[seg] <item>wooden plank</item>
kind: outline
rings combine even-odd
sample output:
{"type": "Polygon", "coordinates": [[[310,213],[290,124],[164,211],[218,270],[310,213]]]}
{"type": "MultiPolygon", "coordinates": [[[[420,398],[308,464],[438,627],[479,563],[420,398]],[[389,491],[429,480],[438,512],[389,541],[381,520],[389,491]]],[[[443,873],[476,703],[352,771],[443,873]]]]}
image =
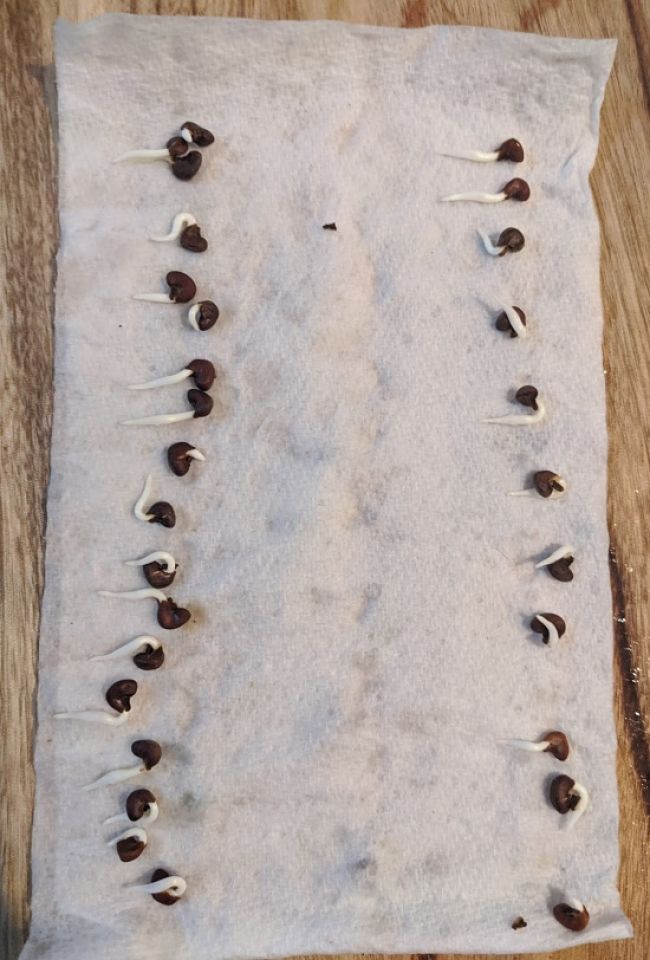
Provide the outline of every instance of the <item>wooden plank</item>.
{"type": "Polygon", "coordinates": [[[650,182],[650,128],[646,117],[650,94],[650,18],[642,0],[429,0],[176,0],[6,0],[0,7],[0,72],[4,96],[0,101],[0,130],[5,208],[4,228],[0,233],[0,260],[4,295],[0,303],[0,379],[4,404],[0,427],[2,466],[0,473],[0,714],[3,732],[0,748],[0,956],[14,960],[26,934],[29,912],[29,855],[33,775],[31,760],[38,604],[43,583],[44,492],[47,477],[51,404],[53,265],[56,239],[52,45],[51,32],[56,14],[79,20],[105,12],[247,16],[266,18],[335,18],[358,22],[415,27],[436,23],[487,26],[557,35],[619,38],[619,48],[602,115],[601,151],[591,180],[602,225],[602,280],[606,322],[604,367],[607,371],[610,442],[609,520],[613,554],[612,583],[616,614],[616,715],[620,746],[618,767],[621,803],[621,885],[624,905],[636,928],[635,941],[588,946],[564,952],[565,960],[643,960],[650,942],[649,879],[650,752],[647,739],[650,719],[650,602],[645,560],[650,554],[650,280],[650,228],[644,212],[643,188],[650,182]]]}

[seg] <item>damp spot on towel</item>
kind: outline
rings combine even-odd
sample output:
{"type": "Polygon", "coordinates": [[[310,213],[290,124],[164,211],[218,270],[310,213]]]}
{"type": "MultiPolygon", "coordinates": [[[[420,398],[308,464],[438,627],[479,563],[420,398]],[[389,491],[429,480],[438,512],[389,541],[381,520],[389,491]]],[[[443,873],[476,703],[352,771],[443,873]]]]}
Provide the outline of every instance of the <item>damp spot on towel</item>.
{"type": "Polygon", "coordinates": [[[302,440],[290,435],[287,438],[285,449],[288,455],[293,459],[299,462],[312,465],[316,465],[331,459],[331,452],[324,446],[315,440],[302,440]]]}
{"type": "Polygon", "coordinates": [[[333,603],[335,596],[333,592],[326,590],[324,590],[316,586],[313,586],[310,591],[310,595],[312,603],[317,606],[324,606],[333,603]]]}
{"type": "Polygon", "coordinates": [[[358,613],[356,618],[358,623],[364,623],[375,611],[377,604],[382,592],[382,585],[378,583],[370,583],[364,588],[358,613]]]}
{"type": "Polygon", "coordinates": [[[268,532],[281,537],[289,537],[296,531],[298,524],[298,519],[295,514],[276,512],[275,513],[266,515],[265,522],[266,528],[268,532]]]}
{"type": "Polygon", "coordinates": [[[356,879],[366,881],[371,880],[376,876],[377,870],[377,863],[373,857],[367,855],[353,861],[350,865],[350,871],[356,879]]]}
{"type": "Polygon", "coordinates": [[[187,791],[182,794],[181,803],[184,812],[189,813],[197,810],[200,804],[200,802],[196,796],[190,791],[187,791]]]}

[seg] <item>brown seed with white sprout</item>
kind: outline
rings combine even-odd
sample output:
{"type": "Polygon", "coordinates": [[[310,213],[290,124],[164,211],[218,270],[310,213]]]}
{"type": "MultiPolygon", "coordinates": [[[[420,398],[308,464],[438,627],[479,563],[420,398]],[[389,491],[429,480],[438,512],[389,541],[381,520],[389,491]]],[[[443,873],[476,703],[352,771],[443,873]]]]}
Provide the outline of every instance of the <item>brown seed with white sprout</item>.
{"type": "Polygon", "coordinates": [[[516,390],[515,401],[524,406],[533,410],[533,414],[509,414],[496,417],[484,418],[482,422],[488,424],[494,424],[514,426],[531,426],[545,419],[546,411],[537,389],[531,385],[526,385],[516,390]]]}
{"type": "Polygon", "coordinates": [[[540,497],[547,500],[557,500],[565,494],[567,487],[566,481],[559,475],[551,471],[543,470],[534,473],[533,478],[533,486],[517,491],[511,491],[509,495],[512,496],[540,497]]]}
{"type": "Polygon", "coordinates": [[[138,688],[137,681],[130,679],[124,679],[115,682],[106,690],[105,699],[114,712],[110,713],[103,710],[87,710],[57,713],[53,716],[57,719],[65,719],[78,720],[83,722],[100,723],[113,726],[121,725],[127,720],[131,707],[131,699],[136,693],[138,688]]]}
{"type": "Polygon", "coordinates": [[[122,833],[108,842],[108,846],[115,846],[119,859],[123,862],[131,862],[137,859],[144,851],[148,842],[147,832],[141,827],[131,827],[122,833]]]}
{"type": "Polygon", "coordinates": [[[193,461],[205,461],[205,456],[197,449],[190,444],[182,441],[173,444],[168,448],[167,457],[169,466],[173,473],[178,476],[185,476],[188,472],[193,461]]]}
{"type": "Polygon", "coordinates": [[[173,905],[182,897],[186,890],[187,885],[184,879],[176,875],[170,875],[168,871],[159,868],[153,871],[150,883],[135,886],[134,889],[151,894],[154,900],[164,905],[173,905]]]}
{"type": "Polygon", "coordinates": [[[516,228],[510,227],[501,232],[498,238],[496,245],[492,244],[490,237],[480,230],[479,233],[485,249],[488,254],[495,257],[501,257],[510,252],[514,253],[522,250],[525,245],[525,239],[523,234],[516,228]]]}
{"type": "Polygon", "coordinates": [[[206,392],[212,387],[216,374],[214,366],[208,359],[194,359],[176,373],[154,379],[143,383],[131,385],[128,389],[137,390],[147,390],[170,385],[185,381],[189,378],[193,379],[197,388],[206,392]]]}
{"type": "Polygon", "coordinates": [[[133,663],[140,669],[148,671],[158,669],[164,663],[164,653],[161,642],[156,638],[148,635],[141,635],[126,643],[107,654],[92,656],[90,661],[102,661],[115,659],[133,654],[133,663]]]}
{"type": "Polygon", "coordinates": [[[204,332],[214,326],[219,317],[219,309],[213,301],[205,300],[191,306],[188,312],[188,322],[191,327],[199,332],[204,332]]]}
{"type": "Polygon", "coordinates": [[[496,329],[504,333],[509,333],[510,338],[524,338],[527,336],[525,311],[517,306],[510,306],[504,304],[502,312],[497,317],[495,323],[496,329]]]}
{"type": "Polygon", "coordinates": [[[586,928],[590,920],[590,916],[586,906],[579,901],[573,901],[570,903],[559,903],[553,907],[553,915],[558,922],[567,929],[573,932],[580,932],[586,928]]]}
{"type": "Polygon", "coordinates": [[[126,161],[142,163],[162,160],[172,165],[178,158],[187,154],[189,147],[185,139],[181,137],[174,137],[169,140],[164,148],[144,149],[138,149],[129,151],[116,158],[113,162],[118,163],[126,161]]]}
{"type": "Polygon", "coordinates": [[[536,569],[547,568],[549,573],[553,578],[562,582],[569,582],[573,580],[574,576],[571,566],[573,564],[575,551],[570,545],[563,545],[534,565],[536,569]]]}
{"type": "Polygon", "coordinates": [[[495,203],[510,199],[521,201],[527,201],[530,196],[530,188],[528,184],[524,179],[516,178],[507,182],[499,193],[478,192],[469,192],[453,194],[441,198],[442,202],[465,201],[487,203],[495,203]]]}
{"type": "Polygon", "coordinates": [[[532,619],[530,623],[531,629],[536,633],[541,634],[542,642],[547,645],[553,645],[566,633],[566,623],[562,617],[553,613],[538,613],[532,619]]]}
{"type": "Polygon", "coordinates": [[[175,216],[170,230],[167,234],[150,236],[150,240],[157,242],[170,242],[178,239],[182,248],[197,253],[204,252],[208,246],[207,240],[202,236],[200,227],[192,215],[184,211],[175,216]]]}
{"type": "Polygon", "coordinates": [[[166,282],[169,288],[169,293],[150,293],[133,295],[133,299],[142,301],[165,304],[182,303],[186,303],[192,300],[196,293],[196,285],[192,278],[180,271],[169,271],[166,276],[166,282]]]}
{"type": "Polygon", "coordinates": [[[153,587],[163,589],[171,584],[175,579],[177,564],[173,555],[165,551],[154,551],[136,560],[126,561],[128,566],[141,566],[147,582],[153,587]]]}
{"type": "Polygon", "coordinates": [[[159,808],[155,796],[150,790],[143,788],[134,790],[127,797],[124,812],[110,817],[103,821],[105,825],[115,823],[138,823],[142,826],[151,824],[156,821],[159,815],[159,808]]]}
{"type": "Polygon", "coordinates": [[[570,750],[569,742],[565,734],[560,731],[554,730],[544,734],[538,741],[532,741],[521,739],[509,739],[502,741],[512,747],[529,752],[542,753],[549,753],[558,760],[563,762],[568,758],[570,750]]]}
{"type": "Polygon", "coordinates": [[[589,803],[589,795],[585,787],[566,774],[562,774],[554,778],[551,784],[549,796],[552,806],[562,815],[570,814],[569,827],[573,826],[585,811],[589,803]]]}
{"type": "Polygon", "coordinates": [[[181,137],[188,143],[193,143],[201,147],[205,147],[214,143],[214,136],[210,130],[190,121],[186,121],[181,128],[181,137]]]}
{"type": "Polygon", "coordinates": [[[165,425],[208,416],[213,408],[213,400],[207,392],[196,389],[190,389],[187,394],[187,399],[193,410],[181,412],[162,414],[156,414],[122,421],[122,425],[165,425]]]}
{"type": "Polygon", "coordinates": [[[107,772],[91,783],[84,786],[82,790],[87,791],[96,789],[102,786],[121,783],[150,770],[160,762],[162,755],[160,744],[153,740],[142,739],[134,741],[131,745],[131,751],[139,760],[138,764],[112,770],[107,772]]]}
{"type": "Polygon", "coordinates": [[[490,151],[468,150],[462,150],[452,153],[444,153],[443,156],[485,163],[490,162],[508,161],[515,163],[521,163],[524,159],[524,149],[520,141],[514,138],[509,138],[502,143],[497,149],[490,151]]]}

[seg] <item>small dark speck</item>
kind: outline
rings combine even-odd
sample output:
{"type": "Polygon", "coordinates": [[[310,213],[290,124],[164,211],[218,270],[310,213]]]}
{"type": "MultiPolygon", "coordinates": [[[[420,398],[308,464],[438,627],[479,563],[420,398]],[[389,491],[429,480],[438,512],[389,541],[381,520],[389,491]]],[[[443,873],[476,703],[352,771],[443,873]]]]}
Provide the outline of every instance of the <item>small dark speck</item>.
{"type": "Polygon", "coordinates": [[[512,930],[518,930],[527,927],[527,923],[523,917],[518,917],[513,921],[512,926],[512,930]]]}
{"type": "Polygon", "coordinates": [[[323,225],[322,229],[327,230],[337,231],[337,226],[335,222],[333,222],[324,224],[323,225]]]}
{"type": "Polygon", "coordinates": [[[123,325],[122,324],[118,324],[118,328],[122,328],[123,325]]]}

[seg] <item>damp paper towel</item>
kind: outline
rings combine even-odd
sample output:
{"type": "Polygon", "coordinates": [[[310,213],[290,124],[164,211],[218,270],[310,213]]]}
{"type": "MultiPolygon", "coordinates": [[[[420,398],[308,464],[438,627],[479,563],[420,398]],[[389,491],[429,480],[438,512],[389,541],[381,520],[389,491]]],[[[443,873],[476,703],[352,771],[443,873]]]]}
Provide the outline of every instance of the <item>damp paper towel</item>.
{"type": "Polygon", "coordinates": [[[32,932],[24,960],[198,960],[338,952],[529,952],[631,935],[617,892],[617,801],[612,703],[612,636],[605,511],[606,445],[598,227],[588,183],[614,42],[555,39],[466,28],[397,30],[329,23],[275,23],[117,15],[57,28],[61,228],[56,311],[56,393],[40,660],[32,932]],[[109,769],[131,763],[130,741],[143,736],[162,743],[163,761],[134,785],[152,788],[162,810],[140,859],[125,865],[105,843],[122,828],[101,823],[122,808],[129,784],[82,794],[81,787],[109,769]],[[171,550],[181,566],[171,594],[192,610],[192,623],[171,634],[156,626],[154,603],[102,599],[97,590],[143,587],[141,573],[124,562],[155,549],[171,550]],[[178,370],[194,357],[212,358],[218,370],[213,416],[170,427],[125,427],[127,417],[185,409],[187,383],[139,394],[126,386],[178,370]],[[129,148],[161,146],[189,118],[217,135],[195,180],[178,182],[165,163],[113,165],[111,159],[129,148]],[[203,335],[186,325],[186,307],[135,302],[132,293],[163,290],[167,270],[185,270],[221,309],[219,324],[203,335]],[[100,708],[108,684],[126,676],[140,684],[127,725],[115,728],[52,719],[54,711],[100,708]],[[91,664],[89,658],[149,632],[164,640],[165,665],[147,674],[125,659],[91,664]],[[588,787],[591,805],[572,831],[548,802],[548,784],[561,771],[588,787]],[[539,387],[548,417],[534,428],[486,425],[481,418],[518,411],[512,391],[526,382],[539,387]],[[147,241],[183,210],[196,217],[210,245],[203,255],[147,241]],[[440,203],[440,197],[461,190],[499,190],[512,176],[525,176],[533,190],[529,203],[440,203]],[[492,148],[515,135],[526,147],[525,164],[479,164],[442,157],[443,151],[492,148]],[[187,894],[172,909],[133,889],[160,866],[187,879],[187,894]],[[179,517],[172,531],[136,520],[131,509],[149,472],[153,499],[171,501],[179,517]],[[550,729],[565,730],[573,747],[568,762],[515,750],[499,740],[538,737],[550,729]],[[513,497],[538,469],[555,470],[569,483],[563,500],[513,497]],[[165,447],[178,439],[195,443],[207,458],[180,480],[166,468],[165,447]],[[480,247],[479,228],[495,236],[510,225],[527,236],[523,252],[493,259],[480,247]],[[561,544],[573,545],[575,580],[561,584],[533,562],[561,544]],[[592,918],[584,933],[570,933],[555,921],[550,908],[568,897],[584,901],[592,918]],[[563,615],[568,633],[554,648],[545,647],[527,625],[539,610],[563,615]],[[528,317],[528,338],[511,340],[493,328],[501,303],[521,305],[528,317]]]}

